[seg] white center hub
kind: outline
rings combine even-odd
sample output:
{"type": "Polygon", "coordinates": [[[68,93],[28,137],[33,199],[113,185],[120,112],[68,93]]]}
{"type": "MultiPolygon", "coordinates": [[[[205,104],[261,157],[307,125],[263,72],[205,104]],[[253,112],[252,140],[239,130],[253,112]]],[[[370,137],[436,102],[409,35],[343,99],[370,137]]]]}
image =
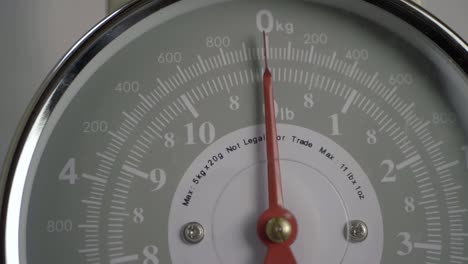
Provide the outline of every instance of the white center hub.
{"type": "MultiPolygon", "coordinates": [[[[257,237],[256,224],[261,213],[267,209],[268,201],[265,143],[263,126],[254,126],[241,129],[224,136],[211,145],[196,158],[184,175],[173,198],[169,219],[169,241],[172,263],[178,264],[193,263],[221,263],[226,264],[261,263],[267,249],[257,237]],[[204,225],[206,236],[200,244],[192,245],[185,243],[181,238],[181,229],[185,224],[195,221],[204,225]]],[[[383,248],[383,227],[380,209],[377,197],[367,176],[349,153],[328,138],[305,128],[290,125],[278,124],[278,138],[285,205],[297,218],[299,228],[297,240],[292,247],[298,263],[379,263],[383,248]],[[353,244],[346,241],[343,230],[345,225],[350,220],[362,220],[368,225],[369,236],[364,242],[353,244]]]]}

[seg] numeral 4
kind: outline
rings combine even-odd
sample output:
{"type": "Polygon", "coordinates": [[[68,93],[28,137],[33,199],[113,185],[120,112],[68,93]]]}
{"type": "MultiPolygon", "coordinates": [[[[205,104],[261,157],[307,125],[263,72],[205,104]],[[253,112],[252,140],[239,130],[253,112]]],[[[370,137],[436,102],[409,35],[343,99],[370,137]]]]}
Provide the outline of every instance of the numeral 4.
{"type": "Polygon", "coordinates": [[[65,165],[61,171],[58,178],[62,181],[67,181],[71,184],[75,184],[77,179],[78,179],[78,175],[76,173],[76,163],[75,158],[70,158],[65,165]]]}

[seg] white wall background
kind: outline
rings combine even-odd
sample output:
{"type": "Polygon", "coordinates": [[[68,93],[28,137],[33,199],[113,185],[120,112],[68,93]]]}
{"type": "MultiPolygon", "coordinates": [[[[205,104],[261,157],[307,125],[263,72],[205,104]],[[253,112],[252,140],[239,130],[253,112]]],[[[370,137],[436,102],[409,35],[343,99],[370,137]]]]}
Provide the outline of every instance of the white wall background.
{"type": "MultiPolygon", "coordinates": [[[[106,0],[0,0],[0,167],[6,154],[10,141],[18,122],[24,111],[26,106],[39,85],[55,64],[72,45],[76,41],[90,28],[106,15],[106,0]]],[[[417,0],[440,17],[468,40],[468,0],[417,0]]]]}
{"type": "Polygon", "coordinates": [[[27,104],[44,78],[61,57],[74,43],[106,14],[106,0],[0,0],[0,165],[2,164],[12,136],[27,104]]]}

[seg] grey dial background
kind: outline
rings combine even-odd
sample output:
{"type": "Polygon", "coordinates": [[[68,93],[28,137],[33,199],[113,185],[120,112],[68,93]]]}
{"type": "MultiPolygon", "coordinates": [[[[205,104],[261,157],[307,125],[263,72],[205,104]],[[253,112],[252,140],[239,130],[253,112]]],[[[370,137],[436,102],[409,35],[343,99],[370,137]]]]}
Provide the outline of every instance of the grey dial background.
{"type": "MultiPolygon", "coordinates": [[[[59,1],[53,0],[7,0],[2,2],[2,7],[0,11],[0,29],[1,35],[6,37],[0,45],[4,59],[0,60],[0,78],[3,84],[0,90],[0,121],[3,125],[0,131],[0,167],[3,162],[13,134],[20,118],[30,100],[42,81],[55,64],[80,36],[84,34],[95,24],[105,16],[107,7],[106,0],[85,1],[63,0],[59,1]]],[[[468,40],[468,33],[466,12],[468,8],[468,2],[464,0],[422,0],[423,6],[440,18],[463,37],[468,40]]]]}
{"type": "MultiPolygon", "coordinates": [[[[115,94],[109,95],[109,91],[102,87],[114,87],[115,83],[107,83],[109,76],[127,76],[132,79],[141,76],[141,85],[143,89],[152,87],[154,79],[148,79],[155,74],[154,70],[156,67],[154,57],[147,54],[138,54],[138,51],[151,49],[160,50],[167,48],[195,51],[197,53],[187,52],[189,54],[199,54],[203,56],[210,56],[215,51],[203,49],[205,35],[198,35],[191,37],[191,33],[181,34],[181,32],[174,33],[172,29],[174,25],[169,26],[158,29],[158,34],[169,36],[165,40],[148,36],[146,40],[141,42],[140,46],[133,44],[129,47],[131,56],[124,53],[113,58],[115,65],[132,65],[132,60],[136,60],[143,68],[133,68],[123,67],[119,69],[104,67],[100,76],[93,77],[90,81],[88,88],[78,95],[65,115],[71,123],[64,122],[59,124],[49,144],[50,153],[46,150],[45,162],[46,166],[40,167],[39,171],[44,171],[37,177],[47,177],[51,171],[59,172],[69,156],[73,155],[79,157],[81,167],[90,168],[97,167],[95,153],[89,153],[89,150],[95,151],[97,146],[103,146],[106,137],[84,135],[80,133],[83,129],[82,125],[84,121],[92,118],[96,120],[105,119],[113,113],[120,113],[126,109],[131,109],[133,105],[137,103],[138,98],[131,99],[115,94]],[[179,42],[181,47],[173,46],[174,40],[180,39],[181,35],[197,41],[191,42],[189,48],[186,42],[179,42]],[[74,140],[75,137],[84,137],[85,141],[74,140]],[[111,103],[102,105],[102,101],[111,103]],[[95,91],[102,91],[101,96],[95,91]],[[76,122],[77,119],[83,122],[76,122]],[[73,153],[68,152],[73,149],[73,153]]],[[[379,69],[382,79],[389,78],[394,69],[402,70],[407,69],[413,73],[415,78],[415,85],[401,91],[404,97],[412,98],[418,102],[431,102],[431,109],[419,106],[416,113],[421,119],[429,120],[434,109],[444,112],[449,110],[442,104],[435,102],[435,98],[442,96],[438,91],[430,89],[429,87],[438,86],[438,79],[432,79],[424,73],[433,71],[429,62],[422,62],[421,54],[410,48],[408,43],[402,43],[396,38],[392,38],[393,43],[403,53],[379,52],[385,47],[379,45],[379,36],[386,38],[387,34],[378,33],[378,29],[362,27],[362,21],[355,21],[349,24],[343,22],[337,17],[332,14],[333,18],[329,24],[330,28],[354,26],[353,31],[357,28],[364,31],[356,36],[345,36],[349,47],[372,43],[370,50],[374,51],[372,59],[364,64],[363,69],[368,71],[379,69]],[[376,34],[371,37],[365,34],[366,30],[376,34]],[[389,61],[383,69],[381,64],[382,61],[389,61]],[[426,98],[421,95],[427,94],[426,98]]],[[[58,218],[68,217],[74,219],[83,218],[82,211],[68,209],[70,204],[76,204],[76,197],[80,196],[82,186],[72,189],[60,186],[51,189],[58,192],[55,193],[48,191],[48,195],[44,195],[51,187],[49,179],[35,184],[32,196],[41,196],[44,200],[32,199],[39,202],[46,201],[47,207],[31,205],[29,228],[40,231],[36,234],[32,230],[30,243],[35,244],[39,241],[48,240],[47,236],[37,227],[37,223],[46,222],[51,216],[58,218]],[[65,197],[58,201],[56,197],[65,197]],[[66,211],[64,215],[59,214],[66,211]],[[61,205],[64,211],[60,210],[61,205]]],[[[242,116],[251,116],[252,119],[244,119],[238,123],[232,122],[226,123],[226,120],[239,120],[226,107],[226,97],[223,102],[220,96],[207,99],[209,103],[197,105],[200,116],[209,120],[216,124],[218,137],[235,129],[246,125],[258,123],[261,119],[253,113],[258,113],[258,102],[251,92],[245,92],[238,95],[245,100],[246,107],[236,114],[242,116]],[[220,112],[224,111],[226,115],[212,115],[214,107],[219,107],[220,112]]],[[[382,173],[375,167],[380,161],[377,156],[375,161],[369,162],[369,153],[362,153],[358,150],[362,142],[354,141],[356,134],[354,133],[335,140],[347,149],[356,150],[351,152],[359,162],[364,163],[364,168],[375,174],[382,173]]],[[[297,123],[303,126],[316,130],[316,122],[321,129],[320,133],[326,134],[329,129],[328,116],[319,115],[312,118],[310,113],[306,113],[304,109],[296,108],[296,120],[282,120],[286,122],[297,123]],[[307,120],[315,120],[313,125],[307,120]]],[[[455,126],[434,127],[433,133],[437,138],[443,137],[454,132],[453,139],[444,146],[448,152],[447,158],[464,158],[460,153],[454,153],[449,151],[463,145],[461,130],[457,130],[455,126]]],[[[202,145],[191,149],[180,148],[178,155],[175,149],[162,156],[173,159],[159,162],[168,165],[176,157],[178,162],[173,167],[180,166],[178,171],[173,171],[169,174],[181,174],[183,170],[199,151],[202,145]]],[[[60,239],[60,247],[48,242],[46,248],[32,250],[30,259],[35,259],[48,258],[54,259],[54,252],[59,248],[72,251],[77,249],[79,245],[67,244],[60,239]]],[[[320,50],[325,54],[330,54],[335,51],[343,57],[346,52],[337,40],[343,38],[343,34],[330,29],[330,44],[320,50]]],[[[343,102],[334,97],[328,98],[324,94],[322,98],[318,99],[320,103],[320,113],[328,113],[332,115],[339,110],[343,102]]],[[[300,16],[294,17],[287,14],[300,14],[305,10],[297,9],[292,10],[280,9],[285,19],[290,19],[297,25],[296,30],[302,33],[312,30],[309,25],[301,27],[300,16]]],[[[286,35],[272,34],[275,38],[271,42],[271,46],[285,47],[286,40],[290,40],[299,47],[303,41],[303,36],[299,34],[288,39],[286,35]]],[[[208,21],[204,21],[200,19],[195,19],[188,17],[173,23],[180,23],[179,26],[188,27],[190,21],[197,21],[211,25],[210,30],[207,34],[221,35],[226,31],[220,25],[214,26],[208,21]]],[[[259,38],[251,37],[245,38],[245,32],[240,32],[238,37],[233,31],[229,31],[232,35],[232,47],[240,47],[241,39],[254,47],[260,46],[259,38]]],[[[301,100],[304,92],[282,94],[280,89],[278,95],[282,104],[296,107],[298,100],[301,100]]],[[[352,118],[344,123],[342,127],[366,127],[371,124],[364,119],[352,118]],[[361,123],[356,124],[356,120],[362,120],[361,123]]],[[[245,28],[252,28],[251,36],[258,34],[252,25],[256,13],[252,11],[244,13],[245,19],[240,19],[246,24],[245,28]]],[[[190,115],[183,116],[167,128],[181,132],[182,126],[191,120],[190,115]]],[[[174,67],[158,68],[157,76],[167,76],[174,73],[174,67]]],[[[234,70],[256,66],[248,63],[244,65],[235,65],[226,67],[227,70],[234,70]]],[[[382,143],[387,149],[390,156],[398,155],[395,148],[392,152],[391,142],[382,143]]],[[[119,117],[109,122],[111,131],[117,130],[119,117]]],[[[291,67],[288,62],[276,61],[276,67],[291,67]]],[[[222,19],[235,21],[239,18],[223,14],[222,19]]],[[[154,161],[149,154],[143,163],[154,165],[154,161]]],[[[168,195],[173,186],[177,183],[175,178],[173,182],[169,182],[167,186],[168,195]]],[[[135,240],[146,245],[139,234],[137,239],[130,236],[129,241],[135,240]]],[[[70,261],[71,253],[62,255],[64,261],[70,261]]],[[[175,99],[178,94],[169,95],[167,100],[175,99]]],[[[403,193],[410,192],[415,189],[403,189],[399,189],[403,193]]],[[[319,72],[324,69],[313,67],[309,69],[319,72]]],[[[188,58],[188,63],[194,63],[195,57],[188,58]]],[[[126,154],[119,154],[119,160],[123,160],[126,154]]],[[[318,20],[322,14],[316,13],[314,18],[318,20]]],[[[201,82],[211,79],[204,77],[197,81],[201,82]]],[[[387,212],[390,216],[395,214],[389,208],[387,212]]],[[[384,200],[390,200],[390,195],[384,196],[384,200]]],[[[135,196],[132,202],[137,202],[139,196],[135,196]]],[[[135,245],[130,243],[126,248],[132,250],[131,245],[135,245]]],[[[187,32],[194,32],[196,29],[187,29],[187,32]]],[[[161,250],[164,250],[163,242],[160,242],[161,250]]],[[[140,187],[134,186],[135,189],[144,188],[144,184],[140,187]]],[[[158,147],[153,151],[159,151],[163,146],[158,147]]],[[[323,30],[327,27],[320,26],[319,30],[323,30]]],[[[136,132],[145,127],[137,127],[136,132]]],[[[401,185],[411,187],[410,183],[401,185]]],[[[415,224],[412,228],[416,228],[420,224],[415,224]]],[[[391,233],[396,231],[389,227],[391,233]]],[[[414,263],[413,260],[408,259],[409,263],[414,263]]],[[[388,261],[394,261],[389,256],[388,261]]],[[[133,235],[140,233],[136,230],[133,235]]],[[[164,231],[164,224],[160,226],[164,231]]],[[[167,201],[169,195],[163,200],[167,201]]],[[[337,77],[339,81],[343,77],[337,77]]],[[[274,11],[280,13],[279,9],[274,11]]],[[[418,254],[412,256],[417,258],[418,254]]],[[[461,181],[462,177],[456,180],[461,181]]],[[[374,179],[375,184],[378,180],[374,179]]]]}

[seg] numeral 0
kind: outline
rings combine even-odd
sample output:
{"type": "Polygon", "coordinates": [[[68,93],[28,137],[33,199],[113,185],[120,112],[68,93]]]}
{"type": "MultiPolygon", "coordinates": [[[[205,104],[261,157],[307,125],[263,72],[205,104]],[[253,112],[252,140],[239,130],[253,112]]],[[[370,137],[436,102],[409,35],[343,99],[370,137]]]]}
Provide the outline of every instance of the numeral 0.
{"type": "Polygon", "coordinates": [[[274,18],[272,12],[268,10],[260,10],[257,14],[256,18],[256,22],[257,28],[260,32],[264,32],[269,33],[274,29],[274,18]]]}

